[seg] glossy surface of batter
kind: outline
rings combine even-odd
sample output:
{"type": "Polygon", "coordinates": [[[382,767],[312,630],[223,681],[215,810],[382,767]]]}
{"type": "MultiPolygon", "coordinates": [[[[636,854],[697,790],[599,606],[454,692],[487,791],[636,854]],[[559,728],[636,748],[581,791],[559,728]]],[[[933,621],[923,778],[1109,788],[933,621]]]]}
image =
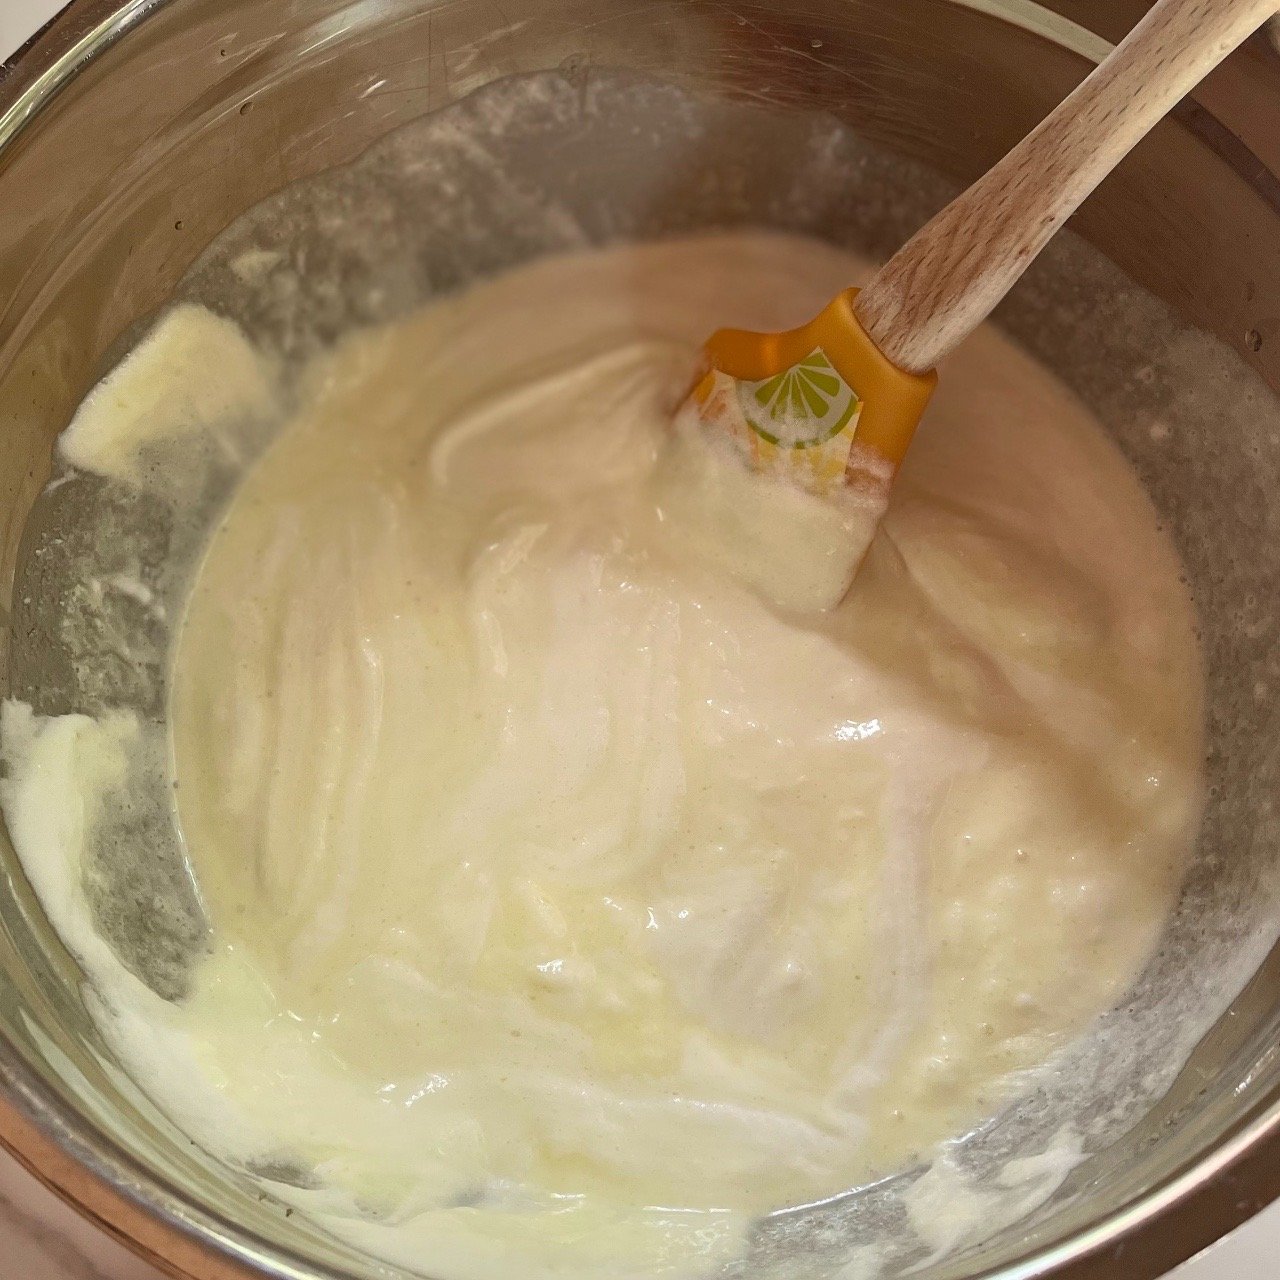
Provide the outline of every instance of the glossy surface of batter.
{"type": "Polygon", "coordinates": [[[1174,558],[1133,476],[1072,396],[993,333],[981,333],[954,359],[895,491],[890,513],[850,596],[832,613],[794,611],[789,593],[823,517],[774,511],[777,556],[765,571],[732,572],[732,534],[689,530],[698,494],[728,462],[668,426],[704,333],[724,322],[764,330],[798,323],[862,268],[828,248],[769,237],[736,237],[613,251],[536,264],[346,346],[313,373],[306,406],[245,482],[210,550],[192,598],[174,670],[173,749],[184,837],[220,941],[186,1013],[210,1077],[249,1121],[341,1189],[446,1221],[453,1205],[562,1206],[612,1213],[647,1206],[752,1214],[825,1197],[899,1167],[996,1110],[1025,1071],[1119,998],[1147,957],[1175,894],[1198,810],[1199,674],[1191,618],[1174,558]]]}
{"type": "MultiPolygon", "coordinates": [[[[88,398],[58,446],[64,462],[191,521],[208,477],[240,474],[291,400],[300,407],[240,486],[197,576],[171,671],[169,724],[123,701],[51,716],[9,699],[0,711],[3,816],[41,905],[90,980],[85,996],[120,1062],[189,1137],[360,1250],[440,1278],[701,1276],[742,1253],[754,1218],[926,1162],[930,1172],[901,1184],[900,1213],[925,1249],[943,1250],[1040,1205],[1078,1159],[1084,1136],[1069,1127],[976,1186],[945,1142],[966,1133],[1055,1068],[1053,1054],[1123,996],[1150,955],[1175,896],[1199,812],[1200,674],[1193,625],[1175,556],[1129,468],[1070,394],[991,331],[978,334],[948,365],[853,592],[831,612],[812,609],[845,570],[852,508],[762,483],[716,446],[670,425],[705,335],[720,324],[782,330],[806,318],[865,266],[812,242],[740,234],[542,261],[346,343],[308,369],[299,397],[232,322],[178,305],[88,398]],[[103,856],[144,870],[173,796],[211,934],[171,1003],[112,947],[93,881],[103,856]]],[[[170,618],[148,588],[126,572],[87,585],[170,618]]],[[[104,632],[90,607],[83,641],[97,653],[104,632]]]]}

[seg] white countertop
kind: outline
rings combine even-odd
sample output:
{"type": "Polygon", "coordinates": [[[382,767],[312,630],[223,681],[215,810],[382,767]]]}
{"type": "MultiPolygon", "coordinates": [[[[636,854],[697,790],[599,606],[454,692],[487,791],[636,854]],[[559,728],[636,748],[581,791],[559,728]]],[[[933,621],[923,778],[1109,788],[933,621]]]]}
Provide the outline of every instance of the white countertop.
{"type": "MultiPolygon", "coordinates": [[[[0,1255],[4,1260],[4,1276],[28,1280],[164,1280],[160,1272],[140,1260],[74,1213],[4,1154],[0,1152],[0,1255]]],[[[1167,1280],[1264,1280],[1276,1274],[1276,1259],[1280,1252],[1280,1206],[1279,1202],[1226,1239],[1171,1274],[1167,1280]]],[[[0,60],[23,42],[59,9],[65,0],[0,0],[0,60]]]]}

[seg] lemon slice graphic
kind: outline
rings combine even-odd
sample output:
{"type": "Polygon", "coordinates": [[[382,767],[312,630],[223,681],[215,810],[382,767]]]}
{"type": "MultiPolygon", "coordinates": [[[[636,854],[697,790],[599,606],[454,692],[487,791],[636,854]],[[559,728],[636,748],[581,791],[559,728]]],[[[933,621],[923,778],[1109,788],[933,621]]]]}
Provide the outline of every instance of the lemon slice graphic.
{"type": "Polygon", "coordinates": [[[820,347],[780,373],[761,381],[737,381],[738,404],[749,427],[766,441],[780,447],[802,449],[817,446],[837,435],[846,425],[859,407],[861,400],[839,374],[820,347]]]}

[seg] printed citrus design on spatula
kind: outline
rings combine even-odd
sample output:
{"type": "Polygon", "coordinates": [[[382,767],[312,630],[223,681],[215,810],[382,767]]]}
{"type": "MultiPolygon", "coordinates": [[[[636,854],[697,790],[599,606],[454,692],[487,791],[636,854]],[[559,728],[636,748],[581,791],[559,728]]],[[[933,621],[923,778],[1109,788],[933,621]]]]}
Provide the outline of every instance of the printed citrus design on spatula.
{"type": "Polygon", "coordinates": [[[816,346],[805,358],[774,376],[757,381],[740,381],[736,384],[739,403],[747,424],[762,438],[775,446],[803,449],[822,444],[836,435],[849,423],[860,407],[860,398],[836,370],[821,348],[816,346]]]}

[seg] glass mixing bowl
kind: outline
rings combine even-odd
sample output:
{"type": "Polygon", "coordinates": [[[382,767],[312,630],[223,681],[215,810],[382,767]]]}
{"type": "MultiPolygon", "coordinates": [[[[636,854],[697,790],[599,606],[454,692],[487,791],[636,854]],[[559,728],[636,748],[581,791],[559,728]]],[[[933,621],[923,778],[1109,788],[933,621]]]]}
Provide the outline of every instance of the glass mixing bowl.
{"type": "MultiPolygon", "coordinates": [[[[585,99],[620,74],[666,83],[723,105],[713,156],[667,122],[662,149],[644,158],[622,135],[586,131],[571,148],[511,156],[515,178],[574,199],[588,240],[749,223],[803,230],[883,255],[1062,98],[1142,11],[1138,0],[794,0],[290,0],[76,0],[0,76],[0,581],[2,685],[46,710],[69,709],[57,638],[41,625],[41,603],[66,592],[46,514],[30,514],[50,473],[51,444],[85,391],[174,289],[200,293],[203,268],[187,273],[216,234],[275,191],[350,161],[386,134],[504,76],[548,72],[585,99]],[[827,153],[788,150],[799,137],[835,140],[827,153]]],[[[1208,673],[1209,804],[1199,853],[1165,944],[1124,1006],[1101,1021],[1086,1052],[1063,1057],[1056,1085],[970,1137],[962,1156],[979,1164],[1042,1150],[1048,1126],[1069,1119],[1086,1138],[1088,1159],[1019,1213],[993,1212],[987,1234],[937,1258],[905,1255],[884,1273],[930,1277],[1155,1277],[1280,1194],[1280,953],[1276,953],[1280,682],[1275,605],[1280,585],[1280,215],[1280,58],[1259,35],[1128,158],[1000,311],[998,321],[1087,398],[1136,467],[1180,547],[1200,613],[1208,673]],[[1194,1018],[1217,1000],[1224,1008],[1204,1036],[1194,1018]]],[[[395,1277],[408,1274],[352,1250],[273,1199],[266,1182],[217,1163],[178,1133],[115,1065],[92,1020],[81,974],[55,937],[5,841],[0,899],[0,1138],[35,1173],[99,1223],[175,1274],[197,1277],[395,1277]]],[[[856,1196],[765,1221],[737,1275],[851,1279],[858,1242],[896,1232],[893,1196],[916,1172],[856,1196]]],[[[118,902],[121,946],[147,933],[149,886],[118,902]]],[[[546,246],[504,248],[507,261],[546,246]]]]}

